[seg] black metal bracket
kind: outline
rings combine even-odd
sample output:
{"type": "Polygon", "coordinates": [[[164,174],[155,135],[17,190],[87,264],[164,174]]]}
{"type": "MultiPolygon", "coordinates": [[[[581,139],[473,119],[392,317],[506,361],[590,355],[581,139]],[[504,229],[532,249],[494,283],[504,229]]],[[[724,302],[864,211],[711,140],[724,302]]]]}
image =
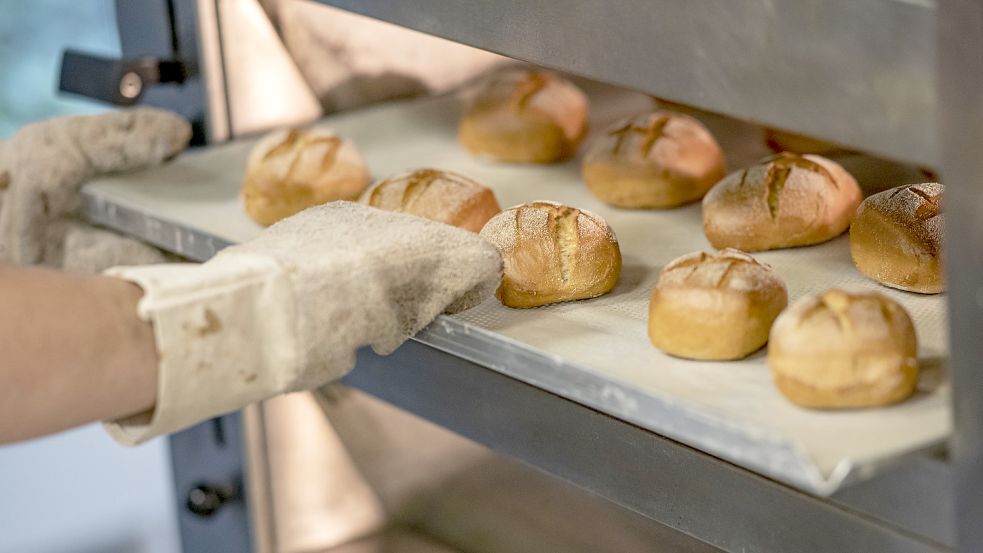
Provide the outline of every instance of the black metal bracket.
{"type": "Polygon", "coordinates": [[[96,99],[116,105],[127,106],[136,103],[149,87],[163,83],[183,84],[187,76],[187,71],[184,63],[177,60],[164,60],[149,56],[129,60],[101,57],[73,50],[66,50],[63,55],[60,74],[59,88],[63,91],[96,99]]]}

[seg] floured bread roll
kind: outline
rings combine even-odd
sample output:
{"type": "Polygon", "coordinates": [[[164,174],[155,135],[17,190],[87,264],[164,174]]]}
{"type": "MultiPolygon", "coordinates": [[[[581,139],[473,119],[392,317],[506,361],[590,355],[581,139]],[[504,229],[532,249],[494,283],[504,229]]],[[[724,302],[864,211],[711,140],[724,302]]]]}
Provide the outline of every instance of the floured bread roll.
{"type": "Polygon", "coordinates": [[[819,408],[849,408],[885,405],[903,400],[914,392],[918,378],[917,343],[912,321],[902,306],[877,292],[849,293],[834,289],[817,296],[807,296],[796,302],[778,317],[771,331],[768,353],[768,363],[776,386],[788,399],[801,406],[819,408]]]}
{"type": "Polygon", "coordinates": [[[461,120],[459,127],[459,140],[473,154],[507,162],[550,163],[572,156],[587,130],[588,102],[586,95],[571,82],[547,71],[524,69],[510,69],[494,75],[483,84],[461,120]]]}
{"type": "Polygon", "coordinates": [[[730,174],[714,186],[703,199],[703,218],[705,234],[715,248],[731,247],[746,251],[758,251],[816,244],[832,239],[847,229],[862,198],[861,192],[854,178],[838,164],[821,156],[784,153],[766,159],[759,164],[730,174]]]}
{"type": "Polygon", "coordinates": [[[656,112],[632,117],[618,122],[606,130],[604,135],[593,143],[583,162],[582,175],[587,186],[596,197],[613,206],[628,208],[671,208],[700,199],[718,181],[725,175],[725,161],[720,147],[708,130],[696,119],[686,115],[668,112],[656,112]]]}
{"type": "Polygon", "coordinates": [[[944,291],[944,283],[941,257],[944,231],[944,217],[941,204],[944,188],[940,183],[927,183],[897,187],[871,196],[862,202],[850,227],[851,254],[858,269],[867,276],[888,286],[914,292],[932,294],[944,291]]]}
{"type": "Polygon", "coordinates": [[[675,259],[664,268],[651,297],[648,326],[649,336],[653,344],[664,352],[681,357],[706,360],[728,360],[742,358],[759,349],[767,342],[772,323],[787,304],[787,291],[784,282],[770,267],[737,250],[726,249],[716,253],[695,252],[675,259]]]}
{"type": "Polygon", "coordinates": [[[419,169],[377,182],[362,195],[360,202],[380,209],[406,213],[459,227],[478,233],[490,218],[502,211],[491,189],[459,174],[433,169],[419,169]]]}
{"type": "Polygon", "coordinates": [[[352,142],[328,130],[315,128],[284,130],[272,132],[259,141],[249,155],[242,191],[246,213],[260,225],[269,225],[312,206],[339,200],[356,200],[369,184],[369,173],[361,155],[352,142]]]}
{"type": "Polygon", "coordinates": [[[496,295],[505,306],[517,308],[527,308],[565,301],[596,297],[608,292],[615,286],[621,270],[621,256],[616,236],[611,228],[601,217],[590,212],[552,202],[538,201],[510,208],[491,219],[481,231],[481,236],[496,245],[504,259],[504,276],[496,295]]]}

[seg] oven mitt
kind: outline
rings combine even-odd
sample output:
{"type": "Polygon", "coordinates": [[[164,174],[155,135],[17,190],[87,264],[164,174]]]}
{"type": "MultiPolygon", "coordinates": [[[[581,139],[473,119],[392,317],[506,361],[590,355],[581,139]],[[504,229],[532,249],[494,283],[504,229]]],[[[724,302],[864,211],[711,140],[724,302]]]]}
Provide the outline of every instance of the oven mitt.
{"type": "Polygon", "coordinates": [[[114,438],[125,444],[136,444],[281,393],[317,387],[341,377],[354,366],[356,349],[369,344],[380,354],[389,353],[443,312],[470,308],[492,292],[501,278],[502,261],[495,247],[474,233],[404,214],[381,211],[351,202],[336,202],[309,209],[273,225],[252,241],[225,249],[205,264],[173,264],[109,269],[106,274],[134,282],[145,290],[138,307],[139,316],[153,324],[159,358],[158,391],[154,410],[105,424],[114,438]]]}
{"type": "Polygon", "coordinates": [[[26,125],[10,139],[0,144],[0,261],[21,264],[39,264],[95,272],[120,263],[162,262],[164,258],[159,251],[138,241],[88,226],[78,218],[80,203],[79,191],[83,182],[101,174],[134,169],[162,162],[174,156],[186,147],[191,136],[190,125],[178,115],[153,108],[138,108],[98,115],[63,117],[26,125]]]}

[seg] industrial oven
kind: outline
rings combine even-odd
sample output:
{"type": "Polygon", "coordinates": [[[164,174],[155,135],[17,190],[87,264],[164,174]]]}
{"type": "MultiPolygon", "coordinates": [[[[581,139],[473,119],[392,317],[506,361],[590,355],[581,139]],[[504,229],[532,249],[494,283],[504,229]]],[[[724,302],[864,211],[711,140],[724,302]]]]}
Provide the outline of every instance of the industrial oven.
{"type": "MultiPolygon", "coordinates": [[[[542,1],[324,0],[325,10],[344,10],[576,75],[591,98],[592,127],[653,107],[653,96],[691,107],[719,139],[733,168],[760,157],[762,125],[818,137],[846,147],[840,161],[869,186],[925,181],[925,171],[939,171],[948,187],[947,295],[903,300],[917,321],[925,371],[918,396],[895,409],[874,412],[804,413],[774,399],[761,354],[729,367],[684,368],[678,360],[651,356],[628,339],[657,271],[645,261],[671,242],[685,251],[706,247],[687,207],[646,222],[638,214],[602,212],[625,243],[624,283],[606,301],[514,314],[493,305],[441,318],[388,358],[364,350],[344,383],[312,393],[280,397],[179,433],[170,439],[184,548],[187,552],[575,551],[892,551],[983,551],[983,371],[983,223],[976,215],[983,207],[983,94],[983,5],[967,0],[693,0],[542,1]]],[[[242,214],[236,197],[244,159],[259,130],[311,121],[321,114],[257,0],[165,0],[142,3],[116,2],[123,57],[115,61],[67,51],[61,88],[123,105],[139,102],[173,108],[192,120],[199,149],[162,168],[93,182],[83,191],[86,217],[196,261],[259,231],[242,214]]],[[[356,141],[379,173],[438,163],[497,184],[505,205],[545,197],[595,209],[573,166],[508,168],[474,162],[455,148],[453,132],[460,94],[446,94],[331,115],[326,122],[356,141]],[[381,127],[415,139],[398,143],[370,132],[381,127]]],[[[766,259],[777,268],[799,266],[791,292],[851,282],[842,237],[806,256],[785,252],[766,259]]]]}

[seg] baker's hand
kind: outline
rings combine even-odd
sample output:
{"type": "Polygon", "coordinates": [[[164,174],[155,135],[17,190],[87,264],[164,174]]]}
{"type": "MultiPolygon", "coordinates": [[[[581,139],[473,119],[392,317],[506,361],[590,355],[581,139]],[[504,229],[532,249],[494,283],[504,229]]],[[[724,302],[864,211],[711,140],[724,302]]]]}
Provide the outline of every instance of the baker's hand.
{"type": "Polygon", "coordinates": [[[129,170],[154,164],[174,156],[186,147],[191,135],[190,125],[177,114],[150,108],[137,108],[93,116],[62,117],[25,126],[10,139],[0,144],[0,261],[21,264],[39,264],[94,272],[121,262],[132,263],[160,262],[164,259],[157,250],[134,240],[84,225],[77,217],[80,205],[79,191],[83,182],[101,174],[129,170]]]}
{"type": "Polygon", "coordinates": [[[356,349],[369,344],[379,353],[389,353],[447,309],[464,309],[491,293],[500,281],[502,261],[495,247],[474,233],[408,215],[386,212],[346,201],[315,207],[277,223],[251,242],[228,248],[203,265],[179,264],[112,269],[107,274],[137,283],[145,290],[138,314],[153,324],[160,359],[156,408],[150,412],[106,425],[122,443],[135,444],[280,393],[320,386],[341,377],[354,366],[356,349]]]}

